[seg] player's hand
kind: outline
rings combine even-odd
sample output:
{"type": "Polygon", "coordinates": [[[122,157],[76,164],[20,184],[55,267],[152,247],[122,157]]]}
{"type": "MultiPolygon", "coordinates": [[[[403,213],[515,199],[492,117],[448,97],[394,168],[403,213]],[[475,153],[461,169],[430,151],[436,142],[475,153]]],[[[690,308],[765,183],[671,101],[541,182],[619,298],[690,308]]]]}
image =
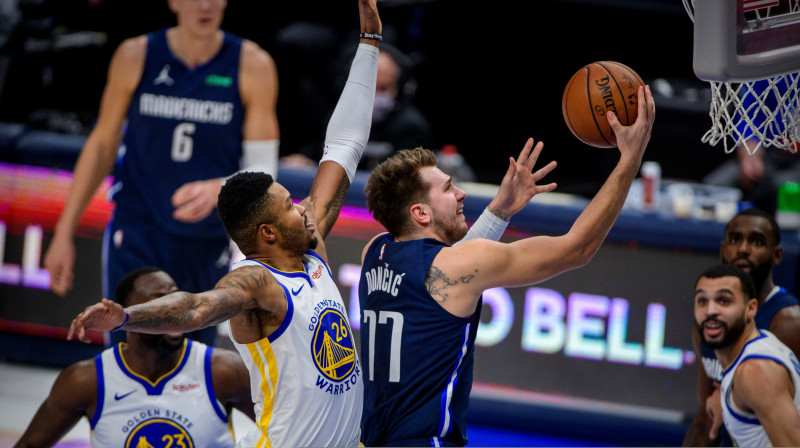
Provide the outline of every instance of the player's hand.
{"type": "Polygon", "coordinates": [[[382,23],[377,10],[376,0],[359,0],[360,29],[362,33],[382,34],[382,23]]]}
{"type": "Polygon", "coordinates": [[[621,125],[613,112],[607,112],[606,115],[609,123],[617,139],[617,144],[621,154],[624,156],[636,157],[640,162],[650,138],[655,116],[655,104],[649,86],[639,87],[637,94],[638,98],[638,113],[636,121],[632,125],[626,126],[621,125]]]}
{"type": "Polygon", "coordinates": [[[509,167],[500,185],[497,195],[489,205],[488,209],[497,216],[497,211],[508,220],[519,211],[537,194],[552,191],[557,187],[556,182],[545,185],[535,184],[552,171],[558,163],[552,161],[544,167],[533,173],[533,169],[543,148],[543,142],[538,142],[534,147],[534,140],[529,138],[516,160],[509,158],[509,167]]]}
{"type": "Polygon", "coordinates": [[[171,199],[172,204],[175,208],[173,214],[173,218],[181,222],[192,223],[198,222],[210,215],[216,206],[220,190],[222,185],[218,178],[187,183],[178,188],[173,195],[171,199]]]}
{"type": "Polygon", "coordinates": [[[739,165],[739,174],[740,182],[744,188],[748,189],[753,187],[762,180],[764,173],[764,151],[758,151],[751,155],[747,151],[745,148],[739,148],[737,154],[739,165]]]}
{"type": "Polygon", "coordinates": [[[709,440],[715,440],[719,434],[719,430],[723,423],[722,416],[720,390],[719,386],[715,383],[715,389],[706,400],[706,411],[711,425],[709,429],[709,440]]]}
{"type": "Polygon", "coordinates": [[[44,257],[44,267],[49,272],[50,280],[50,289],[57,294],[63,297],[72,288],[74,275],[73,270],[75,258],[75,250],[74,243],[71,237],[67,237],[61,236],[56,233],[44,257]]]}
{"type": "Polygon", "coordinates": [[[125,320],[125,311],[121,305],[107,299],[102,299],[102,301],[88,307],[73,320],[68,331],[67,340],[71,340],[74,336],[82,342],[89,343],[90,339],[86,333],[89,330],[99,331],[103,332],[113,330],[122,324],[125,320]]]}

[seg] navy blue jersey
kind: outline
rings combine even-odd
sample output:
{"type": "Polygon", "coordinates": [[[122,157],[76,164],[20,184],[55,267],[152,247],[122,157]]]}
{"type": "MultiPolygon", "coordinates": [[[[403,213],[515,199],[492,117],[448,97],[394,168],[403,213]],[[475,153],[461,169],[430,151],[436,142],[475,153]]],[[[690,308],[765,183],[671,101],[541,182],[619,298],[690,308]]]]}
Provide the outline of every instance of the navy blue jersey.
{"type": "Polygon", "coordinates": [[[225,230],[217,214],[213,213],[199,223],[189,224],[172,219],[174,208],[170,200],[176,189],[188,182],[229,176],[238,170],[241,156],[242,131],[244,115],[238,80],[241,45],[241,38],[226,33],[221,47],[217,54],[206,63],[191,69],[186,67],[169,49],[166,37],[166,28],[149,34],[145,65],[140,82],[132,98],[120,158],[114,173],[116,182],[114,198],[118,215],[152,220],[160,227],[173,234],[201,237],[226,236],[225,230]]]}
{"type": "Polygon", "coordinates": [[[467,443],[465,417],[473,376],[474,343],[480,318],[481,301],[473,317],[461,318],[453,315],[440,306],[427,291],[425,280],[433,260],[445,244],[433,239],[393,242],[391,235],[386,234],[376,239],[366,253],[359,284],[359,296],[361,311],[361,353],[364,372],[364,411],[362,417],[362,442],[367,446],[463,446],[467,443]]]}
{"type": "MultiPolygon", "coordinates": [[[[758,309],[754,319],[757,328],[768,330],[772,320],[776,313],[782,309],[794,305],[800,305],[800,300],[789,292],[784,288],[780,288],[780,290],[771,297],[762,305],[758,309]]],[[[722,369],[713,350],[701,342],[702,361],[708,377],[717,382],[721,382],[722,376],[722,369]]]]}

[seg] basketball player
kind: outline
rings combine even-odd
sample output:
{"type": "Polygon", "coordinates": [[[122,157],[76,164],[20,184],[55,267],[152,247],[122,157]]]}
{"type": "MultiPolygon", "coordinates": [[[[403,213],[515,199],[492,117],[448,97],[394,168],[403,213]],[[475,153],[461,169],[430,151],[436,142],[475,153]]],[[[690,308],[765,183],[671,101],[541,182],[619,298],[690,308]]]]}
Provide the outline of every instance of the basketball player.
{"type": "MultiPolygon", "coordinates": [[[[365,247],[359,293],[362,316],[361,354],[365,361],[363,372],[365,384],[362,442],[367,446],[464,446],[467,442],[465,414],[472,381],[474,343],[481,311],[481,297],[484,290],[495,287],[531,285],[588,263],[604,240],[620,212],[630,186],[639,169],[655,117],[655,106],[649,87],[638,90],[638,119],[632,126],[622,126],[613,114],[608,113],[608,120],[619,141],[620,158],[613,172],[567,234],[558,237],[538,236],[506,244],[484,239],[473,239],[452,247],[468,230],[462,211],[465,194],[436,166],[437,160],[431,151],[420,148],[398,152],[376,167],[366,184],[367,204],[373,215],[390,233],[377,236],[365,247]]],[[[544,146],[529,139],[514,167],[516,174],[529,173],[544,146]]]]}
{"type": "Polygon", "coordinates": [[[86,341],[86,329],[109,331],[117,327],[146,333],[165,333],[198,329],[230,320],[230,335],[248,367],[258,429],[240,440],[241,446],[357,446],[360,438],[360,419],[363,396],[361,367],[353,342],[345,308],[328,266],[324,237],[328,235],[337,217],[369,134],[374,97],[379,43],[382,26],[374,0],[359,0],[361,39],[345,86],[328,125],[325,150],[308,197],[299,204],[294,203],[288,191],[265,173],[243,172],[230,177],[219,193],[218,212],[228,233],[247,258],[237,264],[211,290],[197,294],[176,292],[151,302],[126,308],[107,300],[89,307],[72,322],[68,338],[74,335],[86,341]]]}
{"type": "MultiPolygon", "coordinates": [[[[780,242],[781,231],[775,219],[767,213],[757,208],[750,208],[741,212],[728,222],[720,248],[720,255],[722,263],[735,265],[751,275],[755,283],[758,308],[755,317],[756,328],[768,330],[791,349],[796,355],[800,355],[800,301],[784,288],[776,285],[773,280],[773,269],[782,259],[783,252],[780,242]]],[[[700,333],[695,329],[692,336],[696,352],[703,365],[698,365],[698,410],[684,440],[684,446],[699,446],[730,445],[727,434],[718,432],[722,424],[722,418],[718,388],[722,378],[722,368],[713,350],[701,342],[700,333]]]]}
{"type": "MultiPolygon", "coordinates": [[[[279,128],[276,113],[278,83],[276,66],[270,55],[253,42],[220,30],[227,0],[167,0],[177,19],[177,25],[123,41],[111,60],[97,123],[83,147],[75,169],[74,180],[43,263],[51,278],[51,289],[62,297],[71,289],[75,256],[73,238],[80,219],[100,183],[113,171],[115,184],[112,190],[115,209],[104,238],[103,295],[110,298],[111,290],[127,272],[137,267],[149,265],[160,266],[188,291],[206,291],[229,270],[230,243],[215,210],[219,190],[224,179],[241,169],[277,174],[279,128]]],[[[216,328],[209,328],[193,336],[209,345],[215,344],[216,328]]],[[[116,332],[114,342],[121,340],[116,332]]]]}
{"type": "MultiPolygon", "coordinates": [[[[230,427],[230,415],[233,407],[254,418],[253,404],[250,398],[248,372],[238,353],[229,350],[217,349],[184,338],[183,334],[153,335],[129,332],[127,342],[108,349],[94,358],[76,363],[63,371],[56,380],[49,394],[15,448],[52,446],[84,415],[90,422],[92,447],[155,446],[196,446],[233,447],[235,442],[230,427]]],[[[127,306],[143,303],[177,290],[176,284],[166,272],[154,267],[145,267],[134,270],[122,279],[116,290],[120,304],[127,306]]]]}
{"type": "Polygon", "coordinates": [[[721,402],[724,424],[735,446],[800,446],[800,363],[792,351],[768,330],[758,329],[754,322],[758,304],[755,284],[747,273],[728,263],[708,268],[696,281],[694,305],[695,322],[703,343],[712,348],[723,368],[720,390],[721,402]]]}

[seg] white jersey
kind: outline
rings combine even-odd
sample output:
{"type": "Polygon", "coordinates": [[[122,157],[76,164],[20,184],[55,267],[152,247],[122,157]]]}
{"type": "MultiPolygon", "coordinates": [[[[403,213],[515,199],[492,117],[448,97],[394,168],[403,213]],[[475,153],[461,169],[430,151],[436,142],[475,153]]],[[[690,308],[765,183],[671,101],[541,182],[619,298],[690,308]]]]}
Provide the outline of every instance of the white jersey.
{"type": "Polygon", "coordinates": [[[791,350],[769,331],[759,329],[759,336],[747,342],[734,363],[724,371],[721,386],[721,396],[724,424],[737,446],[773,446],[755,414],[740,410],[734,403],[730,395],[735,371],[742,362],[748,359],[770,359],[784,366],[789,372],[795,388],[794,403],[800,413],[800,364],[791,350]]]}
{"type": "Polygon", "coordinates": [[[216,398],[211,377],[211,357],[212,349],[201,343],[186,339],[180,359],[173,369],[153,383],[129,368],[121,352],[122,343],[104,351],[95,358],[98,383],[97,409],[90,423],[92,447],[156,448],[179,447],[234,447],[234,438],[224,406],[216,398]]]}
{"type": "Polygon", "coordinates": [[[250,372],[252,398],[255,404],[256,422],[260,430],[252,432],[238,442],[240,447],[260,447],[357,446],[360,438],[360,427],[363,399],[363,387],[360,362],[355,347],[345,307],[328,266],[315,252],[309,251],[303,256],[304,272],[283,272],[253,260],[244,260],[234,264],[233,269],[249,265],[257,265],[269,270],[284,289],[288,307],[285,318],[277,330],[268,337],[253,343],[241,344],[231,338],[250,372]]]}

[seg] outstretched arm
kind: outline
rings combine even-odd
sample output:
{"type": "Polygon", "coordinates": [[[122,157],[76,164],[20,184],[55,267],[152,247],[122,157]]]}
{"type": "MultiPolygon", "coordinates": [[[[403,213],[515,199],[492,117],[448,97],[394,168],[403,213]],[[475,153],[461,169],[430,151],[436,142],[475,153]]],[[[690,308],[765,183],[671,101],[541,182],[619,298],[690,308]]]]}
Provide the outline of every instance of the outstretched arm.
{"type": "MultiPolygon", "coordinates": [[[[314,219],[314,223],[322,239],[327,236],[335,222],[341,209],[346,192],[353,178],[358,163],[369,138],[377,75],[378,40],[362,38],[353,61],[348,79],[327,128],[324,154],[309,194],[302,204],[314,219]]],[[[374,0],[358,0],[362,34],[380,34],[383,28],[374,0]]]]}
{"type": "Polygon", "coordinates": [[[448,311],[459,316],[471,315],[482,292],[493,287],[507,287],[532,285],[588,263],[599,248],[619,215],[631,184],[637,173],[649,138],[655,116],[655,106],[649,88],[639,88],[639,111],[637,120],[632,126],[622,126],[609,111],[609,122],[617,137],[621,156],[617,165],[598,193],[577,219],[567,234],[558,237],[542,236],[531,237],[508,244],[478,239],[450,248],[443,249],[436,257],[426,279],[428,290],[448,311]],[[444,305],[453,301],[455,305],[444,305]]]}
{"type": "Polygon", "coordinates": [[[466,236],[455,244],[459,244],[474,238],[481,238],[498,241],[505,230],[512,216],[521,210],[538,193],[552,191],[556,188],[556,184],[539,185],[535,184],[556,167],[555,160],[533,173],[532,171],[543,147],[543,143],[539,142],[534,146],[532,137],[526,143],[516,161],[509,157],[509,167],[501,183],[497,194],[478,219],[470,228],[466,236]]]}
{"type": "Polygon", "coordinates": [[[84,416],[91,417],[89,411],[93,412],[96,405],[97,393],[97,380],[94,360],[86,360],[72,365],[60,373],[51,389],[50,393],[37,411],[25,432],[13,447],[16,448],[51,447],[57,442],[84,416]]]}
{"type": "Polygon", "coordinates": [[[244,310],[259,308],[269,312],[276,311],[285,301],[284,291],[267,269],[255,266],[246,266],[234,270],[225,275],[212,290],[197,294],[179,291],[160,298],[123,309],[118,303],[105,299],[87,308],[72,321],[67,338],[71,340],[73,336],[84,342],[90,342],[86,330],[103,331],[123,330],[143,333],[160,334],[174,332],[188,332],[214,325],[225,321],[244,310]]]}

